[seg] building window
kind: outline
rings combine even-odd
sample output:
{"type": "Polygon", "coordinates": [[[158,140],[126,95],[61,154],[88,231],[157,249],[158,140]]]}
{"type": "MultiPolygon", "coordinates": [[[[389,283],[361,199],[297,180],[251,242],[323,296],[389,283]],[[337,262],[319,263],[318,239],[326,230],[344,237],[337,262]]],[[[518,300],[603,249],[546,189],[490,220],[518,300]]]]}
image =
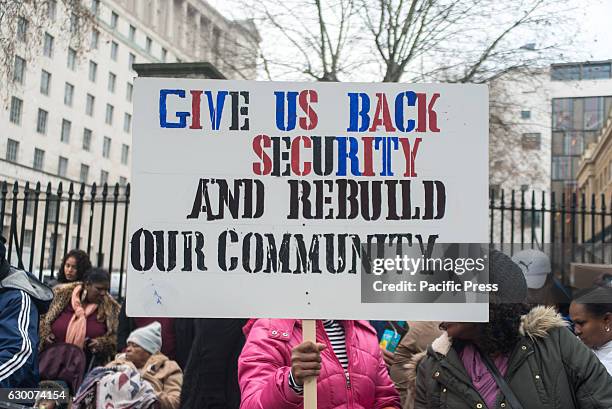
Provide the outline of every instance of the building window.
{"type": "Polygon", "coordinates": [[[49,20],[54,21],[56,17],[57,11],[57,0],[48,0],[47,3],[47,16],[49,20]]]}
{"type": "Polygon", "coordinates": [[[73,102],[74,91],[74,87],[73,85],[69,83],[65,83],[65,89],[64,104],[68,106],[72,106],[73,102]]]}
{"type": "Polygon", "coordinates": [[[86,114],[89,116],[93,116],[94,112],[95,98],[93,95],[89,94],[87,94],[86,99],[86,114]]]}
{"type": "MultiPolygon", "coordinates": [[[[58,205],[59,200],[57,195],[53,195],[48,196],[47,205],[48,203],[48,209],[47,211],[48,215],[48,222],[55,222],[57,219],[58,205]]],[[[50,237],[50,254],[55,254],[55,248],[57,241],[57,235],[53,234],[50,237]]],[[[49,268],[51,268],[50,263],[51,263],[49,260],[49,268]]]]}
{"type": "Polygon", "coordinates": [[[122,144],[122,148],[121,161],[122,164],[127,165],[129,160],[129,146],[125,144],[122,144]]]}
{"type": "Polygon", "coordinates": [[[124,116],[124,127],[123,125],[124,132],[128,133],[131,132],[131,127],[132,117],[129,113],[125,113],[124,116]]]}
{"type": "Polygon", "coordinates": [[[132,65],[136,62],[136,58],[135,54],[131,53],[129,53],[128,63],[128,67],[131,71],[133,69],[132,65]]]}
{"type": "Polygon", "coordinates": [[[539,133],[524,133],[523,132],[521,141],[523,149],[528,150],[539,150],[541,145],[541,134],[539,133]]]}
{"type": "Polygon", "coordinates": [[[118,49],[119,46],[117,42],[113,41],[111,44],[111,58],[113,61],[117,61],[118,49]]]}
{"type": "Polygon", "coordinates": [[[561,66],[553,66],[551,69],[551,79],[554,80],[561,81],[580,80],[580,65],[563,65],[561,66]]]}
{"type": "MultiPolygon", "coordinates": [[[[30,229],[25,229],[24,232],[23,247],[27,248],[31,248],[32,244],[33,235],[33,231],[30,229]]],[[[30,203],[29,201],[28,204],[30,203]]]]}
{"type": "Polygon", "coordinates": [[[26,63],[25,59],[22,58],[16,55],[15,57],[14,64],[13,81],[19,83],[19,84],[23,84],[25,76],[26,63]]]}
{"type": "Polygon", "coordinates": [[[79,179],[81,183],[87,183],[88,181],[89,170],[89,166],[85,164],[81,164],[80,173],[80,177],[79,179]]]}
{"type": "Polygon", "coordinates": [[[27,40],[28,21],[27,19],[23,17],[19,17],[17,25],[17,29],[16,36],[18,41],[22,42],[26,42],[27,40]]]}
{"type": "Polygon", "coordinates": [[[135,41],[136,32],[136,28],[132,25],[130,25],[129,28],[129,40],[133,42],[134,41],[135,41]]]}
{"type": "Polygon", "coordinates": [[[79,19],[77,15],[75,13],[71,13],[70,20],[70,33],[73,34],[77,34],[78,32],[79,19]]]}
{"type": "Polygon", "coordinates": [[[116,81],[116,76],[114,73],[110,72],[109,71],[108,82],[108,91],[112,93],[116,92],[115,91],[116,81]]]}
{"type": "Polygon", "coordinates": [[[521,113],[521,119],[531,119],[531,111],[527,110],[522,110],[521,113]]]}
{"type": "Polygon", "coordinates": [[[44,40],[43,50],[43,54],[47,57],[52,58],[53,54],[54,37],[49,34],[50,33],[45,33],[44,40]]]}
{"type": "Polygon", "coordinates": [[[111,28],[116,29],[118,24],[118,19],[119,17],[117,13],[113,11],[111,14],[111,18],[110,23],[111,28]]]}
{"type": "Polygon", "coordinates": [[[68,159],[64,157],[60,156],[58,162],[58,175],[64,178],[67,174],[68,163],[68,159]]]}
{"type": "Polygon", "coordinates": [[[129,82],[128,82],[126,86],[126,98],[128,102],[132,102],[133,94],[133,84],[129,82]]]}
{"type": "Polygon", "coordinates": [[[40,90],[41,94],[49,96],[50,91],[51,77],[50,73],[42,69],[41,74],[41,83],[40,90]]]}
{"type": "Polygon", "coordinates": [[[7,143],[6,160],[12,162],[17,162],[18,158],[19,142],[8,138],[7,143]]]}
{"type": "Polygon", "coordinates": [[[558,156],[556,157],[552,157],[552,179],[555,180],[569,180],[567,181],[575,180],[575,176],[580,162],[580,157],[572,156],[558,156]]]}
{"type": "Polygon", "coordinates": [[[164,48],[162,48],[161,53],[161,58],[162,62],[166,62],[167,58],[167,50],[164,48]]]}
{"type": "Polygon", "coordinates": [[[97,70],[98,66],[97,63],[91,60],[90,59],[89,66],[89,79],[91,82],[95,82],[97,77],[97,70]]]}
{"type": "Polygon", "coordinates": [[[152,39],[150,37],[146,37],[146,49],[147,53],[151,53],[152,45],[152,39]]]}
{"type": "Polygon", "coordinates": [[[105,170],[101,170],[100,177],[100,184],[103,185],[108,183],[108,181],[109,173],[106,171],[105,170]]]}
{"type": "Polygon", "coordinates": [[[108,104],[106,106],[106,110],[105,123],[109,125],[113,125],[114,108],[112,105],[108,104]]]}
{"type": "Polygon", "coordinates": [[[95,29],[92,29],[91,35],[91,39],[90,44],[91,49],[98,49],[99,43],[99,31],[95,29]]]}
{"type": "Polygon", "coordinates": [[[100,0],[92,0],[91,3],[91,11],[93,15],[98,15],[99,12],[100,0]]]}
{"type": "MultiPolygon", "coordinates": [[[[77,201],[77,202],[74,203],[74,216],[72,216],[72,222],[74,223],[78,223],[81,219],[81,215],[83,207],[83,203],[81,203],[77,201]]],[[[75,248],[78,246],[74,246],[75,248]]]]}
{"type": "Polygon", "coordinates": [[[584,148],[584,132],[553,132],[552,137],[552,156],[563,155],[582,155],[584,148]]]}
{"type": "Polygon", "coordinates": [[[552,107],[553,123],[553,130],[568,130],[573,128],[573,121],[574,113],[573,100],[569,98],[564,98],[562,99],[553,99],[552,107]]]}
{"type": "Polygon", "coordinates": [[[37,132],[42,134],[46,134],[47,125],[48,113],[48,112],[42,109],[38,109],[37,126],[37,132]]]}
{"type": "Polygon", "coordinates": [[[83,137],[83,141],[82,146],[83,150],[88,151],[90,151],[92,136],[92,132],[90,129],[84,128],[83,137]]]}
{"type": "Polygon", "coordinates": [[[111,143],[111,139],[109,137],[105,136],[103,142],[103,151],[102,153],[104,158],[109,158],[110,156],[111,143]]]}
{"type": "Polygon", "coordinates": [[[44,157],[45,151],[37,148],[36,147],[34,151],[33,168],[39,170],[43,170],[44,166],[44,157]]]}
{"type": "Polygon", "coordinates": [[[125,186],[127,183],[127,178],[122,176],[119,178],[119,182],[120,186],[125,186]]]}
{"type": "Polygon", "coordinates": [[[23,105],[23,101],[22,100],[18,98],[13,96],[11,99],[10,122],[15,123],[13,124],[20,125],[21,123],[22,109],[23,105]]]}
{"type": "Polygon", "coordinates": [[[64,119],[62,120],[61,135],[61,142],[68,143],[69,143],[70,138],[71,126],[71,121],[64,119]]]}
{"type": "Polygon", "coordinates": [[[611,71],[612,65],[609,63],[596,63],[592,64],[584,64],[582,67],[582,79],[607,79],[611,78],[611,71]]]}
{"type": "Polygon", "coordinates": [[[588,130],[597,130],[602,128],[604,124],[605,119],[604,114],[604,99],[600,97],[592,97],[588,98],[584,98],[584,120],[583,129],[588,130]]]}
{"type": "Polygon", "coordinates": [[[68,49],[67,62],[67,68],[74,71],[76,68],[76,54],[77,56],[76,50],[75,50],[71,48],[68,49]]]}

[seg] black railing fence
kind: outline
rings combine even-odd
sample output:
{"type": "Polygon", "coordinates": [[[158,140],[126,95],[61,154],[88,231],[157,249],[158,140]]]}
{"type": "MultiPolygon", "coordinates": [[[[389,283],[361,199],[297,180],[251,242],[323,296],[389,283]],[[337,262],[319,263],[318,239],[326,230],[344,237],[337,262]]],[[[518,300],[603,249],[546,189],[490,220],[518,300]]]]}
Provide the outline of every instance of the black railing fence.
{"type": "Polygon", "coordinates": [[[612,198],[608,198],[604,195],[567,194],[563,193],[560,198],[553,192],[517,191],[511,190],[509,194],[503,190],[499,192],[491,191],[489,207],[490,213],[490,241],[510,253],[527,248],[538,249],[546,252],[551,258],[553,269],[565,279],[571,263],[612,264],[612,198]]]}
{"type": "Polygon", "coordinates": [[[82,249],[90,255],[93,266],[107,268],[112,275],[111,291],[119,297],[123,294],[127,255],[127,221],[130,199],[130,186],[108,185],[63,184],[42,186],[40,182],[33,186],[29,184],[9,183],[5,182],[0,183],[0,230],[7,241],[7,258],[12,264],[30,271],[41,279],[55,278],[65,252],[75,248],[82,249]]]}
{"type": "MultiPolygon", "coordinates": [[[[59,184],[55,187],[49,182],[46,186],[3,182],[0,185],[0,231],[7,240],[8,260],[44,279],[55,277],[64,254],[71,249],[78,248],[89,252],[93,265],[107,269],[112,273],[111,291],[119,297],[123,296],[127,256],[127,222],[130,200],[130,185],[123,186],[59,184]]],[[[556,197],[555,193],[516,191],[502,192],[491,191],[489,207],[490,229],[490,242],[510,253],[526,248],[542,249],[551,257],[553,268],[565,279],[570,262],[612,264],[612,198],[572,194],[556,197]]]]}

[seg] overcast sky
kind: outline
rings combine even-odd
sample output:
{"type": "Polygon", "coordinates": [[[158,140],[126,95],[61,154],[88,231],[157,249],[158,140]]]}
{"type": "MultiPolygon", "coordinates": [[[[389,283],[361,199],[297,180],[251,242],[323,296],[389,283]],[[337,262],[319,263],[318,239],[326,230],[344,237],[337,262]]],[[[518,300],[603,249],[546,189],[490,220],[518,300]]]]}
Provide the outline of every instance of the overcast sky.
{"type": "Polygon", "coordinates": [[[585,59],[594,60],[601,60],[612,59],[612,30],[611,26],[612,14],[612,0],[581,0],[581,3],[590,5],[584,7],[584,18],[581,25],[582,34],[580,39],[584,44],[588,54],[585,59]]]}
{"type": "MultiPolygon", "coordinates": [[[[611,26],[612,16],[612,0],[573,0],[576,10],[576,19],[579,23],[579,35],[575,38],[575,42],[568,51],[561,62],[574,61],[597,60],[605,60],[612,59],[612,30],[611,26]]],[[[206,0],[213,6],[229,18],[242,18],[245,16],[240,14],[240,10],[236,6],[232,7],[232,2],[227,0],[206,0]]],[[[501,0],[504,1],[516,1],[514,0],[501,0]]],[[[525,39],[526,44],[530,39],[525,39]]]]}

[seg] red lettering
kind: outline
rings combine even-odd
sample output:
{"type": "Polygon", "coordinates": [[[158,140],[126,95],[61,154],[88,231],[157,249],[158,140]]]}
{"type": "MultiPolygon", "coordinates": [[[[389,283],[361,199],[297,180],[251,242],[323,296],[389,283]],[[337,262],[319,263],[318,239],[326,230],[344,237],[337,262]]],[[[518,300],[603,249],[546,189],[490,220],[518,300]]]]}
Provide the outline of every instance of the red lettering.
{"type": "Polygon", "coordinates": [[[253,140],[253,151],[262,162],[253,162],[253,172],[257,175],[267,175],[271,172],[272,168],[272,161],[270,157],[263,149],[271,147],[271,140],[269,136],[264,134],[261,134],[256,136],[253,140]]]}
{"type": "Polygon", "coordinates": [[[408,138],[399,138],[400,143],[402,146],[405,159],[406,166],[405,170],[404,177],[417,177],[415,162],[419,146],[422,138],[416,138],[414,142],[413,148],[411,151],[410,142],[408,138]]]}
{"type": "Polygon", "coordinates": [[[362,137],[364,151],[363,152],[364,168],[361,176],[374,176],[373,165],[373,145],[374,137],[362,137]]]}
{"type": "Polygon", "coordinates": [[[377,102],[376,111],[373,120],[372,125],[369,130],[371,132],[376,132],[379,125],[384,125],[386,132],[393,132],[397,130],[393,126],[389,110],[388,102],[384,93],[376,93],[377,98],[377,102]]]}
{"type": "Polygon", "coordinates": [[[198,90],[192,90],[190,91],[192,98],[192,116],[191,114],[192,121],[190,129],[202,129],[200,121],[200,112],[201,96],[204,91],[198,90]]]}
{"type": "Polygon", "coordinates": [[[312,169],[311,161],[304,161],[304,170],[301,170],[300,165],[300,143],[302,140],[304,148],[310,149],[312,146],[312,142],[310,138],[304,136],[300,136],[293,139],[291,145],[291,166],[292,172],[296,175],[300,176],[304,176],[309,175],[312,169]]]}
{"type": "Polygon", "coordinates": [[[427,98],[426,94],[422,93],[417,93],[418,105],[418,126],[416,130],[418,132],[427,132],[427,117],[429,117],[429,130],[433,132],[441,132],[437,125],[437,114],[434,109],[434,105],[437,100],[441,95],[438,93],[433,94],[431,100],[427,106],[427,98]]]}
{"type": "Polygon", "coordinates": [[[437,125],[437,114],[435,110],[434,109],[434,105],[437,100],[440,96],[439,92],[434,94],[433,94],[432,98],[428,106],[429,126],[429,129],[433,132],[440,132],[440,130],[437,125]]]}
{"type": "Polygon", "coordinates": [[[310,130],[314,129],[317,125],[318,121],[318,117],[315,111],[312,107],[311,103],[318,103],[318,94],[313,90],[305,90],[300,92],[299,97],[299,103],[300,107],[308,117],[310,123],[307,122],[307,118],[303,117],[299,117],[299,125],[301,129],[306,130],[310,130]]]}

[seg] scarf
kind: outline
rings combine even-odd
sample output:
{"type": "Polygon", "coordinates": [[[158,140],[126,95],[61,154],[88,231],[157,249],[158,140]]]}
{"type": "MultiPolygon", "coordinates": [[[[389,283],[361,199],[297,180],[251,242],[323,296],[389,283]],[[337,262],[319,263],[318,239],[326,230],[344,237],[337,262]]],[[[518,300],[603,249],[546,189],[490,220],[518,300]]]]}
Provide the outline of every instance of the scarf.
{"type": "Polygon", "coordinates": [[[78,409],[92,408],[101,409],[151,409],[158,400],[154,391],[150,384],[142,379],[138,371],[128,365],[119,365],[110,367],[99,367],[94,369],[87,375],[76,394],[73,403],[73,408],[78,409]]]}
{"type": "Polygon", "coordinates": [[[74,311],[74,313],[68,325],[66,336],[66,343],[74,344],[83,350],[86,334],[87,317],[88,317],[95,312],[98,306],[95,304],[89,304],[83,308],[79,295],[83,286],[78,284],[73,290],[71,298],[71,305],[74,311]]]}

